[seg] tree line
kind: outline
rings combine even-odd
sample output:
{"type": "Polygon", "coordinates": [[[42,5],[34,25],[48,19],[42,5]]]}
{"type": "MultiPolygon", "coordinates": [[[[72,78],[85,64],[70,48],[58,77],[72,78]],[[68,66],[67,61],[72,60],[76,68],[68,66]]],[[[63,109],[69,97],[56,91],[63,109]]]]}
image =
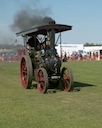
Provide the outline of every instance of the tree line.
{"type": "Polygon", "coordinates": [[[0,44],[0,49],[3,49],[12,50],[13,53],[16,53],[18,49],[22,48],[23,46],[19,44],[14,45],[16,44],[0,44]]]}
{"type": "Polygon", "coordinates": [[[0,44],[0,49],[17,49],[22,47],[22,45],[18,44],[17,45],[11,44],[0,44]]]}
{"type": "MultiPolygon", "coordinates": [[[[17,45],[13,44],[0,44],[0,49],[18,49],[22,47],[24,47],[20,44],[15,44],[17,45]]],[[[102,44],[99,44],[89,43],[88,42],[83,45],[85,46],[102,46],[102,44]]]]}
{"type": "Polygon", "coordinates": [[[99,44],[89,43],[88,42],[83,45],[85,46],[102,46],[102,44],[99,44]]]}

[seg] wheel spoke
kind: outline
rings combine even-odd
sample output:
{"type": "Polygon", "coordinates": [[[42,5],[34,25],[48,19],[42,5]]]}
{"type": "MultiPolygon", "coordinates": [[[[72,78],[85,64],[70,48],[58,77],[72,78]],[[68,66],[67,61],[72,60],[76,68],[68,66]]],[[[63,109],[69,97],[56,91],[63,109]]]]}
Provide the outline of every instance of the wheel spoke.
{"type": "Polygon", "coordinates": [[[43,76],[40,80],[41,82],[45,82],[45,78],[43,76]]]}
{"type": "Polygon", "coordinates": [[[65,80],[67,81],[70,80],[70,76],[65,76],[64,79],[65,80]]]}

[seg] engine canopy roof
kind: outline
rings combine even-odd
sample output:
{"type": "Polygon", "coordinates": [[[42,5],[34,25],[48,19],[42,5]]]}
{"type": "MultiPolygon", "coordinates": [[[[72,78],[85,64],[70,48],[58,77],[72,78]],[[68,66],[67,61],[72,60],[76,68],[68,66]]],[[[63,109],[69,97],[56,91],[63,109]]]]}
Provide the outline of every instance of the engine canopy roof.
{"type": "Polygon", "coordinates": [[[20,32],[16,33],[17,36],[31,36],[37,34],[35,35],[40,34],[46,35],[47,33],[47,31],[51,31],[53,28],[55,31],[55,33],[64,32],[65,31],[72,30],[72,26],[63,24],[51,24],[49,25],[45,25],[37,27],[33,27],[30,29],[20,32]]]}

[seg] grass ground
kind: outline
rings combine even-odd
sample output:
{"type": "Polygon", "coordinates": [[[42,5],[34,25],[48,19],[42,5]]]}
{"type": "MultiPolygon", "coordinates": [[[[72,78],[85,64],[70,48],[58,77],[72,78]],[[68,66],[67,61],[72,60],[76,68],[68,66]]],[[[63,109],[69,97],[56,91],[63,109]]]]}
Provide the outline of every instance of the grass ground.
{"type": "Polygon", "coordinates": [[[58,90],[54,93],[41,94],[37,89],[33,89],[27,90],[22,87],[21,84],[19,72],[19,62],[8,62],[0,63],[0,128],[53,128],[102,128],[102,72],[101,68],[102,66],[102,62],[100,61],[72,61],[70,62],[65,62],[64,61],[63,66],[70,67],[72,70],[74,78],[74,89],[70,92],[66,92],[58,90]]]}

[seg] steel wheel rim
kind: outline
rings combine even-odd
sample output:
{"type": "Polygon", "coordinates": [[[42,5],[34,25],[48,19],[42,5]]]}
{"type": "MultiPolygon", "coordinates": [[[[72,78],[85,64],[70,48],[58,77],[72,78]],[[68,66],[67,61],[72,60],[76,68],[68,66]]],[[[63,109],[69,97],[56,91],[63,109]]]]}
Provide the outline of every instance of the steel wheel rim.
{"type": "Polygon", "coordinates": [[[41,93],[45,93],[47,90],[47,81],[48,83],[47,78],[45,78],[45,75],[43,70],[39,70],[37,76],[37,84],[38,88],[41,93]]]}
{"type": "Polygon", "coordinates": [[[71,88],[72,82],[71,78],[72,80],[71,76],[72,77],[70,73],[70,70],[66,68],[63,68],[62,71],[62,85],[64,89],[64,91],[69,91],[71,88]]]}
{"type": "Polygon", "coordinates": [[[27,68],[25,59],[23,59],[21,63],[21,67],[20,71],[21,77],[21,81],[24,88],[26,88],[27,82],[27,68]]]}

